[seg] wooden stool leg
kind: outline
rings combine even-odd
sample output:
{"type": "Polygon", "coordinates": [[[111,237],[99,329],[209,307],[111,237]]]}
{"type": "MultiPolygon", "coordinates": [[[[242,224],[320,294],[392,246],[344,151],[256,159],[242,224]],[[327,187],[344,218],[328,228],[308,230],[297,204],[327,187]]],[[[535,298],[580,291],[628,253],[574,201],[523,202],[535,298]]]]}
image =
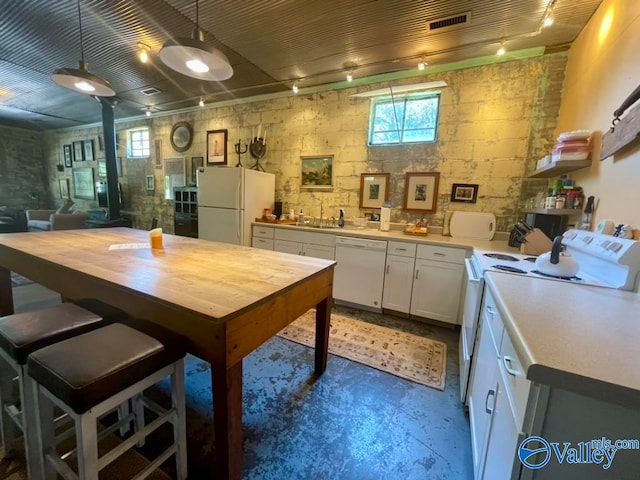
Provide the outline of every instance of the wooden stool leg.
{"type": "Polygon", "coordinates": [[[76,433],[78,452],[78,468],[79,478],[83,480],[98,480],[98,457],[97,434],[97,420],[90,410],[79,416],[76,420],[76,433]]]}
{"type": "Polygon", "coordinates": [[[14,455],[21,441],[20,437],[21,433],[19,428],[6,410],[6,406],[18,404],[18,399],[14,387],[14,383],[13,379],[16,375],[15,371],[6,362],[1,356],[0,359],[0,439],[4,448],[4,454],[5,458],[9,458],[14,455]]]}
{"type": "Polygon", "coordinates": [[[185,480],[187,477],[187,458],[186,415],[185,387],[184,368],[184,360],[181,359],[175,363],[175,368],[174,372],[171,376],[172,394],[172,402],[173,406],[176,410],[176,418],[173,425],[174,442],[177,442],[176,459],[177,480],[185,480]]]}

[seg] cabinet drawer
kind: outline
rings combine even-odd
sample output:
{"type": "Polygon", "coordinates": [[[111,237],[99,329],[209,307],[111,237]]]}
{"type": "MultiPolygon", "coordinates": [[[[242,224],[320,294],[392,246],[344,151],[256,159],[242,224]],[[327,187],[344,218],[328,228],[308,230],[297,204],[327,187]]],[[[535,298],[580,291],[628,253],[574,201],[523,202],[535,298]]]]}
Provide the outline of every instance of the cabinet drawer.
{"type": "Polygon", "coordinates": [[[518,428],[522,428],[530,388],[531,382],[526,379],[526,373],[510,338],[505,329],[501,344],[499,360],[501,373],[505,382],[505,388],[518,428]]]}
{"type": "Polygon", "coordinates": [[[495,300],[489,288],[485,288],[484,293],[484,297],[481,309],[482,320],[488,329],[490,331],[496,353],[500,353],[501,344],[504,328],[501,316],[496,306],[495,300]]]}
{"type": "Polygon", "coordinates": [[[276,230],[272,227],[253,226],[253,236],[255,237],[259,237],[273,239],[274,237],[274,230],[276,230]]]}
{"type": "Polygon", "coordinates": [[[266,238],[258,237],[254,236],[252,240],[252,246],[255,248],[259,248],[263,249],[272,250],[274,249],[274,241],[275,240],[266,238]]]}
{"type": "Polygon", "coordinates": [[[466,256],[466,250],[461,248],[444,247],[433,245],[418,245],[416,256],[418,258],[454,263],[464,264],[464,260],[466,256]]]}
{"type": "Polygon", "coordinates": [[[416,251],[416,244],[402,242],[390,241],[388,242],[387,253],[389,255],[394,255],[406,257],[415,257],[416,251]]]}

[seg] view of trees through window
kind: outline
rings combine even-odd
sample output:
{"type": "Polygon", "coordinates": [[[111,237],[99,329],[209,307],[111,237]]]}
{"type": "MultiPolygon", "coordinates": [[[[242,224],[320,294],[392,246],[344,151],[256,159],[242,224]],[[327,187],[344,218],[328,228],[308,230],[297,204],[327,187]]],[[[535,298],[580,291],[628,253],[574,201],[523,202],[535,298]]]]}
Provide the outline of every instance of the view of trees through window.
{"type": "Polygon", "coordinates": [[[418,97],[386,98],[376,98],[372,100],[372,111],[369,132],[369,145],[386,145],[427,142],[434,142],[436,138],[440,95],[435,93],[418,97]]]}

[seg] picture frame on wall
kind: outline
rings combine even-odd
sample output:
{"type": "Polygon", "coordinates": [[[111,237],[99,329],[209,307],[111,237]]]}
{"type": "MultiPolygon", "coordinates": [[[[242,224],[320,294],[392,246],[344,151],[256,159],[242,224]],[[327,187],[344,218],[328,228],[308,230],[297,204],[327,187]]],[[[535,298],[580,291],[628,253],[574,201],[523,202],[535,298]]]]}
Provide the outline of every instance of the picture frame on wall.
{"type": "Polygon", "coordinates": [[[390,173],[361,173],[360,190],[360,200],[359,209],[379,209],[382,207],[383,203],[389,200],[389,195],[390,173]]]}
{"type": "Polygon", "coordinates": [[[93,168],[89,167],[83,167],[81,168],[75,168],[73,171],[74,198],[93,200],[95,199],[94,179],[93,168]]]}
{"type": "Polygon", "coordinates": [[[202,167],[204,166],[204,157],[191,157],[191,183],[192,185],[196,185],[197,174],[197,170],[202,167]]]}
{"type": "Polygon", "coordinates": [[[84,148],[83,141],[74,141],[73,143],[72,141],[73,148],[73,152],[74,156],[73,160],[76,162],[81,162],[85,160],[84,155],[84,148]]]}
{"type": "MultiPolygon", "coordinates": [[[[106,158],[97,158],[98,170],[98,177],[107,177],[106,158]]],[[[122,166],[121,157],[116,157],[116,162],[117,176],[120,177],[122,176],[122,166]]]]}
{"type": "Polygon", "coordinates": [[[72,167],[73,155],[72,145],[68,144],[63,146],[64,165],[67,169],[72,167]]]}
{"type": "Polygon", "coordinates": [[[407,211],[412,211],[424,213],[435,213],[437,204],[438,187],[440,174],[436,172],[427,172],[423,173],[417,172],[410,172],[405,174],[405,183],[403,209],[407,211]]]}
{"type": "Polygon", "coordinates": [[[83,142],[84,158],[85,161],[89,161],[91,162],[95,160],[94,155],[93,140],[91,139],[89,140],[84,140],[83,142]]]}
{"type": "Polygon", "coordinates": [[[146,175],[146,190],[149,191],[154,191],[155,189],[155,177],[152,175],[146,175]]]}
{"type": "Polygon", "coordinates": [[[313,156],[301,156],[301,189],[312,190],[310,189],[321,190],[331,190],[333,187],[333,161],[334,155],[317,155],[313,156]]]}
{"type": "Polygon", "coordinates": [[[478,189],[479,184],[466,184],[454,183],[452,186],[450,201],[453,202],[476,203],[477,199],[478,189]]]}
{"type": "Polygon", "coordinates": [[[226,128],[222,130],[217,130],[207,131],[207,154],[206,152],[207,165],[227,165],[227,138],[228,132],[226,128]]]}
{"type": "Polygon", "coordinates": [[[69,179],[67,178],[61,178],[63,179],[59,179],[59,195],[61,199],[68,199],[70,198],[69,185],[69,179]]]}

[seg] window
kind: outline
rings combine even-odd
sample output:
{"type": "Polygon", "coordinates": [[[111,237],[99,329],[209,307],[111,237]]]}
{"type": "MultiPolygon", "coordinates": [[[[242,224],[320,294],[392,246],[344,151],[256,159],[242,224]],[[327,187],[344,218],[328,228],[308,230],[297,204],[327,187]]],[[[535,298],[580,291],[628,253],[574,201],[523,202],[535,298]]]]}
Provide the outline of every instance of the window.
{"type": "Polygon", "coordinates": [[[369,133],[369,145],[393,145],[415,143],[435,142],[436,137],[439,109],[440,92],[432,92],[419,94],[376,98],[372,99],[369,133]]]}
{"type": "Polygon", "coordinates": [[[146,127],[143,128],[127,130],[127,158],[148,158],[150,155],[150,148],[149,129],[146,127]]]}

